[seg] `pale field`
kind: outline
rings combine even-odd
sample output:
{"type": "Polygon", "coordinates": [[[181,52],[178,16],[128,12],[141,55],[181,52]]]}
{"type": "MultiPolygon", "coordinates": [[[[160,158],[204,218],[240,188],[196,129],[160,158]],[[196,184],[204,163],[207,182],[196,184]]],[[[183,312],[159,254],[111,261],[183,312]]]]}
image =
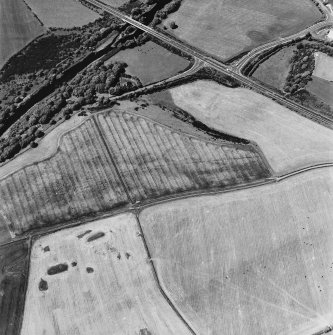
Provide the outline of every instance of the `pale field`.
{"type": "Polygon", "coordinates": [[[333,161],[333,131],[309,120],[265,97],[250,90],[243,88],[232,89],[211,81],[197,81],[170,90],[174,103],[207,125],[218,130],[256,142],[259,146],[275,172],[281,174],[312,165],[333,161]]]}
{"type": "Polygon", "coordinates": [[[82,26],[91,22],[98,18],[99,16],[97,13],[89,9],[83,5],[77,0],[26,0],[27,4],[31,7],[32,10],[47,27],[52,27],[69,28],[77,26],[82,26]]]}
{"type": "Polygon", "coordinates": [[[326,168],[301,174],[278,183],[218,195],[192,198],[175,201],[145,209],[139,217],[152,259],[155,265],[163,289],[174,304],[198,334],[251,335],[310,335],[332,323],[333,315],[333,205],[333,168],[326,168]]]}
{"type": "Polygon", "coordinates": [[[64,230],[41,238],[35,242],[32,251],[28,286],[21,335],[46,335],[64,334],[87,335],[139,335],[140,330],[147,329],[152,334],[170,335],[191,334],[162,295],[153,274],[152,269],[142,238],[138,233],[139,227],[134,214],[124,214],[111,218],[105,219],[78,227],[64,230]],[[69,267],[68,271],[54,275],[47,275],[48,268],[59,263],[67,263],[69,267]],[[48,291],[39,291],[39,283],[42,277],[48,283],[48,291]],[[106,235],[91,242],[86,240],[98,232],[102,232],[106,235]],[[93,230],[90,234],[86,235],[80,239],[76,236],[88,230],[93,230]],[[92,273],[87,273],[86,267],[94,268],[92,273]],[[42,249],[47,246],[51,249],[48,253],[42,249]],[[77,263],[76,267],[71,266],[72,261],[77,263]]]}
{"type": "Polygon", "coordinates": [[[127,3],[129,1],[127,0],[102,0],[103,3],[104,1],[104,3],[109,5],[113,7],[119,7],[127,3]]]}
{"type": "Polygon", "coordinates": [[[168,26],[169,21],[175,21],[179,27],[175,30],[169,32],[173,34],[177,37],[202,50],[222,58],[227,59],[252,48],[276,39],[283,36],[287,36],[297,32],[311,25],[321,17],[319,12],[310,0],[296,0],[292,1],[286,0],[253,0],[249,1],[245,0],[184,0],[179,10],[173,14],[169,16],[165,23],[168,26]]]}
{"type": "Polygon", "coordinates": [[[333,81],[331,82],[320,78],[315,76],[312,76],[312,81],[309,82],[306,87],[307,91],[308,91],[318,97],[320,101],[322,101],[329,105],[333,107],[333,81]]]}
{"type": "Polygon", "coordinates": [[[320,52],[316,52],[315,55],[315,69],[313,73],[313,75],[322,79],[329,81],[333,81],[333,57],[331,57],[325,54],[320,52]]]}
{"type": "Polygon", "coordinates": [[[44,32],[45,30],[31,12],[22,0],[1,0],[0,5],[0,69],[8,59],[36,37],[44,32]]]}
{"type": "Polygon", "coordinates": [[[0,167],[0,179],[4,179],[7,175],[11,174],[25,166],[44,160],[55,154],[59,144],[61,137],[66,133],[75,128],[84,122],[85,118],[76,114],[68,120],[58,125],[44,137],[38,142],[38,147],[31,149],[30,148],[17,156],[0,167]]]}

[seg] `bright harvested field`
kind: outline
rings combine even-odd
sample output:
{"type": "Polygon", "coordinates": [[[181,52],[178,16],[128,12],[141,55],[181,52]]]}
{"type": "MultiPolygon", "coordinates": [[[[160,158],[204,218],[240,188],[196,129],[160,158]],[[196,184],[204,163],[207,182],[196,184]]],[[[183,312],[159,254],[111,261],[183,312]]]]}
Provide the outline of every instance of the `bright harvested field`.
{"type": "Polygon", "coordinates": [[[319,100],[320,100],[333,107],[333,82],[328,81],[315,76],[313,76],[311,81],[307,84],[307,90],[319,98],[319,100]]]}
{"type": "Polygon", "coordinates": [[[9,226],[14,233],[21,233],[30,229],[59,223],[94,213],[107,211],[118,205],[127,203],[127,197],[107,151],[101,139],[97,129],[91,118],[74,131],[70,132],[62,138],[61,144],[56,154],[50,158],[26,167],[0,181],[0,208],[6,219],[5,223],[9,226]]]}
{"type": "Polygon", "coordinates": [[[28,243],[24,241],[12,243],[6,246],[0,246],[0,307],[0,334],[5,335],[14,335],[19,334],[20,321],[23,310],[25,295],[25,290],[27,278],[28,262],[29,262],[28,255],[28,243]]]}
{"type": "Polygon", "coordinates": [[[279,90],[282,90],[284,86],[291,67],[290,60],[293,55],[293,51],[296,49],[295,46],[291,46],[282,49],[276,53],[267,60],[260,65],[257,70],[253,73],[253,77],[270,86],[279,90]]]}
{"type": "Polygon", "coordinates": [[[108,62],[123,61],[129,65],[126,69],[126,73],[139,78],[143,85],[150,84],[173,76],[187,68],[189,61],[184,58],[177,55],[160,46],[153,42],[150,41],[141,46],[133,49],[128,49],[121,51],[109,60],[108,62]]]}
{"type": "Polygon", "coordinates": [[[95,12],[82,5],[78,0],[25,0],[32,10],[47,27],[53,27],[68,28],[82,26],[97,19],[100,16],[95,12]]]}
{"type": "Polygon", "coordinates": [[[181,134],[148,119],[123,112],[112,112],[99,114],[97,118],[113,154],[114,161],[124,179],[133,201],[159,197],[176,193],[211,188],[224,188],[255,181],[269,176],[269,172],[265,166],[261,156],[250,146],[219,145],[181,134]]]}
{"type": "Polygon", "coordinates": [[[167,30],[177,37],[200,49],[224,59],[230,58],[244,51],[248,51],[252,48],[276,39],[282,36],[287,36],[297,32],[311,25],[321,18],[321,14],[310,0],[250,0],[183,0],[181,7],[177,12],[169,16],[165,23],[168,27],[168,22],[175,21],[179,27],[175,30],[167,30]]]}
{"type": "Polygon", "coordinates": [[[211,127],[230,134],[254,141],[259,145],[275,172],[279,174],[292,171],[311,165],[333,161],[333,134],[331,130],[309,120],[261,95],[247,89],[241,88],[232,89],[211,81],[197,81],[170,90],[174,103],[204,123],[211,127]]]}
{"type": "Polygon", "coordinates": [[[44,29],[22,0],[1,0],[0,5],[0,69],[8,59],[36,37],[44,32],[44,29]]]}
{"type": "Polygon", "coordinates": [[[333,81],[333,57],[331,57],[325,54],[320,52],[316,52],[315,55],[315,69],[313,73],[313,75],[322,79],[329,81],[333,81]]]}
{"type": "Polygon", "coordinates": [[[32,252],[28,289],[21,335],[43,335],[68,334],[83,335],[104,334],[123,335],[127,334],[146,335],[150,334],[171,335],[184,335],[191,334],[181,320],[163,297],[157,285],[142,238],[138,233],[139,228],[134,214],[125,214],[70,229],[63,230],[41,238],[35,242],[32,252]],[[47,275],[47,269],[59,263],[64,263],[68,265],[68,271],[52,275],[47,275]],[[39,286],[42,279],[47,282],[47,290],[40,291],[39,286]],[[98,233],[106,234],[89,242],[98,233]],[[82,233],[92,230],[82,238],[78,238],[82,233]],[[48,253],[42,249],[47,246],[51,249],[48,253]],[[87,267],[93,268],[88,272],[87,267]],[[73,262],[77,263],[74,267],[73,262]]]}
{"type": "Polygon", "coordinates": [[[302,335],[310,335],[332,323],[333,315],[333,205],[333,169],[327,168],[301,174],[279,183],[218,195],[186,199],[152,207],[143,211],[140,220],[152,259],[156,266],[158,276],[167,295],[193,327],[197,334],[260,335],[295,334],[302,335]]]}

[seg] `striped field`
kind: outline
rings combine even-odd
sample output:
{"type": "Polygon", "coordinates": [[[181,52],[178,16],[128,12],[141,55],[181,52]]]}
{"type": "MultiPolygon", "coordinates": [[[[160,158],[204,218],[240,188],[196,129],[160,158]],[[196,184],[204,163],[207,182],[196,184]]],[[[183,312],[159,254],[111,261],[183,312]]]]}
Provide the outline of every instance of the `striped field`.
{"type": "Polygon", "coordinates": [[[61,144],[56,154],[51,158],[24,168],[10,176],[0,182],[1,208],[7,219],[7,223],[16,234],[37,227],[63,222],[81,216],[112,209],[115,204],[126,202],[127,198],[107,152],[102,142],[93,120],[89,119],[82,125],[64,136],[61,144]]]}
{"type": "Polygon", "coordinates": [[[250,145],[218,144],[181,134],[143,117],[127,113],[117,109],[94,116],[75,129],[65,134],[56,153],[49,158],[25,167],[0,181],[0,231],[9,232],[13,235],[20,234],[33,228],[38,228],[71,221],[89,215],[106,212],[127,203],[170,195],[180,192],[196,191],[203,189],[219,189],[256,181],[268,177],[270,173],[259,153],[250,145]]]}
{"type": "Polygon", "coordinates": [[[218,145],[181,134],[144,118],[126,113],[112,112],[98,115],[98,120],[114,156],[116,164],[127,185],[131,197],[134,201],[163,196],[178,192],[192,191],[200,189],[226,187],[250,182],[267,177],[269,173],[264,164],[259,154],[249,146],[242,146],[238,148],[233,145],[218,145]]]}

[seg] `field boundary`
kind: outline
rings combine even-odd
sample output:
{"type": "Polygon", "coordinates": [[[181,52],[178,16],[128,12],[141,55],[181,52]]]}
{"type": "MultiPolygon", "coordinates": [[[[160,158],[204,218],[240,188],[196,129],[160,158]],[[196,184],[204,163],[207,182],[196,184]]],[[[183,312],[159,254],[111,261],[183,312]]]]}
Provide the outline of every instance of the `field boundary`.
{"type": "Polygon", "coordinates": [[[151,255],[141,224],[139,217],[140,211],[136,211],[135,213],[137,224],[139,228],[142,239],[148,258],[153,274],[154,278],[159,289],[163,297],[170,306],[174,311],[178,317],[186,326],[190,332],[194,335],[196,335],[196,333],[193,329],[190,324],[181,313],[177,307],[174,303],[168,296],[166,293],[160,280],[156,269],[153,260],[151,259],[151,255]]]}
{"type": "MultiPolygon", "coordinates": [[[[31,254],[33,243],[32,238],[29,236],[26,240],[27,246],[28,244],[27,263],[25,267],[25,274],[24,272],[25,277],[24,290],[24,294],[23,303],[21,307],[20,305],[20,313],[21,315],[19,320],[19,324],[17,328],[19,334],[21,331],[24,316],[25,304],[27,293],[29,280],[30,274],[31,254]]],[[[19,243],[21,242],[23,243],[22,239],[21,241],[17,242],[19,243]]]]}
{"type": "Polygon", "coordinates": [[[25,0],[22,0],[23,2],[33,15],[38,21],[41,25],[43,27],[47,30],[48,30],[50,29],[46,27],[42,21],[38,16],[27,3],[25,0]]]}

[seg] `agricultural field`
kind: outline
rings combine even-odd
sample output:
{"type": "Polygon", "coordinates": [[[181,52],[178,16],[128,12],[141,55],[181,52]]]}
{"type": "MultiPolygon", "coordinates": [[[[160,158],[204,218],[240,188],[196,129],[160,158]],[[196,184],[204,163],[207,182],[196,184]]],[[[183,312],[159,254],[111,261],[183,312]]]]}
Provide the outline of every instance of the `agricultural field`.
{"type": "MultiPolygon", "coordinates": [[[[331,82],[333,78],[333,73],[331,69],[333,64],[333,44],[328,41],[317,41],[310,37],[299,42],[284,48],[274,54],[266,60],[250,65],[243,69],[244,73],[279,91],[287,97],[308,109],[315,111],[316,115],[321,115],[321,121],[317,119],[315,121],[332,129],[333,115],[333,107],[331,93],[331,82]]],[[[309,117],[309,113],[303,113],[304,116],[309,117]]]]}
{"type": "Polygon", "coordinates": [[[151,207],[143,211],[139,218],[150,253],[162,286],[167,295],[197,334],[226,334],[231,335],[246,334],[293,334],[298,335],[313,334],[331,324],[333,315],[333,250],[332,246],[333,230],[331,223],[333,219],[333,172],[332,167],[300,174],[278,183],[213,196],[199,197],[179,200],[151,207]]]}
{"type": "Polygon", "coordinates": [[[103,0],[104,3],[109,5],[113,7],[119,7],[124,5],[130,1],[126,0],[103,0]]]}
{"type": "Polygon", "coordinates": [[[333,81],[333,57],[331,57],[321,52],[317,52],[314,54],[315,58],[315,68],[313,74],[313,76],[318,77],[327,81],[333,81]]]}
{"type": "Polygon", "coordinates": [[[188,112],[200,121],[213,128],[229,134],[254,141],[258,144],[274,171],[279,174],[293,171],[311,165],[333,161],[333,141],[332,130],[315,123],[282,106],[263,96],[245,88],[229,88],[210,81],[197,81],[170,90],[171,97],[174,104],[188,112]]]}
{"type": "Polygon", "coordinates": [[[97,119],[103,132],[117,167],[126,184],[132,201],[137,201],[164,196],[180,192],[196,191],[200,189],[225,188],[252,182],[269,177],[270,173],[263,159],[254,147],[247,145],[236,145],[229,143],[219,145],[177,132],[169,128],[145,118],[130,114],[120,110],[119,112],[111,111],[97,115],[97,119]]]}
{"type": "Polygon", "coordinates": [[[126,193],[116,172],[109,154],[92,119],[90,119],[76,129],[63,136],[59,147],[56,153],[43,161],[29,165],[10,175],[0,181],[0,190],[2,219],[5,218],[5,222],[10,229],[12,234],[19,234],[33,228],[37,228],[61,223],[92,214],[112,209],[117,206],[124,205],[127,201],[126,193]]]}
{"type": "Polygon", "coordinates": [[[14,335],[19,334],[19,332],[25,297],[25,289],[27,281],[27,273],[29,260],[28,257],[28,244],[25,242],[16,242],[6,246],[0,246],[0,328],[0,333],[6,335],[14,335]]]}
{"type": "Polygon", "coordinates": [[[185,325],[162,295],[153,274],[151,264],[147,261],[148,257],[136,218],[135,214],[123,214],[114,217],[83,225],[79,227],[63,230],[36,240],[33,246],[30,268],[28,288],[21,335],[66,334],[111,334],[117,335],[132,334],[143,335],[156,334],[167,335],[172,334],[187,335],[191,334],[185,325]]]}
{"type": "Polygon", "coordinates": [[[287,77],[291,69],[291,63],[290,61],[297,46],[293,45],[284,48],[276,53],[267,60],[261,64],[258,68],[252,75],[255,78],[269,86],[277,89],[282,91],[286,82],[287,77]]]}
{"type": "Polygon", "coordinates": [[[29,165],[45,160],[51,157],[57,150],[61,137],[71,130],[77,127],[83,122],[85,118],[76,114],[70,119],[55,126],[51,131],[38,141],[38,146],[32,150],[29,148],[1,166],[0,167],[0,180],[13,173],[19,170],[23,167],[29,165]]]}
{"type": "Polygon", "coordinates": [[[333,82],[328,81],[315,76],[313,76],[311,81],[307,84],[307,90],[321,101],[333,107],[333,82]]]}
{"type": "Polygon", "coordinates": [[[89,9],[83,5],[77,0],[25,0],[28,5],[43,23],[47,27],[71,28],[85,25],[93,21],[99,17],[97,13],[89,9]]]}
{"type": "Polygon", "coordinates": [[[196,191],[202,189],[221,189],[265,179],[270,176],[270,172],[264,160],[253,146],[246,144],[225,143],[218,145],[211,141],[205,141],[195,137],[181,134],[146,118],[127,113],[120,107],[88,119],[75,129],[63,135],[56,153],[40,162],[36,161],[9,175],[0,180],[1,214],[0,218],[2,226],[6,225],[10,233],[15,236],[31,229],[58,224],[89,215],[105,212],[125,204],[129,201],[134,202],[183,192],[196,191]]]}
{"type": "Polygon", "coordinates": [[[150,84],[173,76],[186,69],[190,64],[188,60],[171,52],[151,41],[149,41],[143,45],[132,49],[128,49],[121,51],[107,61],[107,63],[111,62],[120,61],[125,62],[129,66],[125,69],[128,74],[139,78],[143,85],[150,84]]]}
{"type": "Polygon", "coordinates": [[[284,36],[287,36],[302,30],[321,19],[321,14],[311,0],[296,0],[292,1],[284,0],[277,1],[273,0],[253,0],[249,1],[243,0],[208,0],[204,1],[198,0],[184,0],[179,10],[175,14],[171,14],[164,24],[167,28],[171,21],[175,21],[178,26],[174,31],[168,28],[168,32],[175,35],[178,38],[200,49],[216,56],[224,60],[231,58],[243,52],[249,51],[253,48],[284,36]]]}
{"type": "Polygon", "coordinates": [[[1,0],[0,5],[0,46],[1,44],[0,53],[0,69],[10,57],[24,47],[31,41],[39,35],[43,33],[45,30],[41,24],[22,0],[1,0]]]}

